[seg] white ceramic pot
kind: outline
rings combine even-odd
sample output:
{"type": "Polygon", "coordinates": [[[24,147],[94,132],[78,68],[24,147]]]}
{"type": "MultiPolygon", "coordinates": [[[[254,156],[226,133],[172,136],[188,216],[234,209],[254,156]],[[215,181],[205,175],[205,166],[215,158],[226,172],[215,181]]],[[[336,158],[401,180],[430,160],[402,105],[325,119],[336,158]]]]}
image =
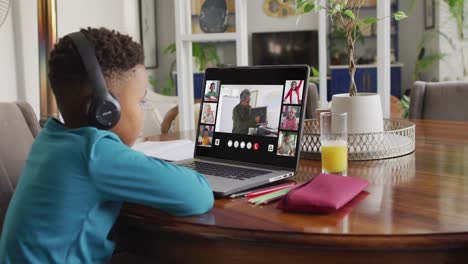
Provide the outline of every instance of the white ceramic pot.
{"type": "Polygon", "coordinates": [[[346,112],[348,116],[348,134],[373,133],[382,132],[384,128],[383,125],[383,119],[380,95],[375,93],[358,93],[357,96],[350,97],[349,94],[339,94],[333,95],[331,111],[334,113],[342,113],[346,112]]]}

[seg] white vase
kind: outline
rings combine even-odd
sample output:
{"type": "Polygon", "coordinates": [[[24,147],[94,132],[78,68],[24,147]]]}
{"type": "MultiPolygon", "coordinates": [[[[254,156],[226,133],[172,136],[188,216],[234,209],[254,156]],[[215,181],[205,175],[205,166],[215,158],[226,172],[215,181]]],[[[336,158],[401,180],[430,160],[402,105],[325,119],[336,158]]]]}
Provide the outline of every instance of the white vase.
{"type": "Polygon", "coordinates": [[[346,112],[348,117],[348,134],[373,133],[382,132],[384,128],[383,123],[383,119],[380,95],[375,93],[358,93],[357,96],[349,96],[349,94],[333,94],[331,110],[334,113],[342,113],[346,112]]]}

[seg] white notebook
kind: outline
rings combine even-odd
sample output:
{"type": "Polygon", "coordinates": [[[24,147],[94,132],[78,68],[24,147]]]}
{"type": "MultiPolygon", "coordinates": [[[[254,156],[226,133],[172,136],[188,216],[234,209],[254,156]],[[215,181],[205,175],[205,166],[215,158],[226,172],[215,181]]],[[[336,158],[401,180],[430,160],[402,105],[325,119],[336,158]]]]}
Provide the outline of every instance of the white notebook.
{"type": "Polygon", "coordinates": [[[193,158],[194,154],[194,150],[195,142],[190,140],[175,140],[171,141],[148,141],[136,144],[133,147],[134,150],[139,151],[149,156],[154,157],[165,160],[172,161],[176,161],[193,158]]]}

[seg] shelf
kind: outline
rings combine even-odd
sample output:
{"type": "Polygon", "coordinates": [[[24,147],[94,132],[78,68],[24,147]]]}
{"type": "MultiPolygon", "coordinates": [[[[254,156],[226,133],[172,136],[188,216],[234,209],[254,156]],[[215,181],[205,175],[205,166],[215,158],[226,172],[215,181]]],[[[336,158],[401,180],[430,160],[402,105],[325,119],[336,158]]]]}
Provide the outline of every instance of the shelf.
{"type": "MultiPolygon", "coordinates": [[[[377,68],[377,64],[358,64],[357,63],[356,68],[377,68]]],[[[329,68],[332,69],[347,69],[350,67],[347,65],[330,65],[329,68]]],[[[396,62],[391,64],[391,67],[403,67],[403,64],[400,62],[396,62]]]]}
{"type": "Polygon", "coordinates": [[[214,42],[231,41],[235,41],[239,39],[239,34],[237,33],[202,33],[198,34],[188,34],[180,36],[181,41],[196,42],[214,42]]]}

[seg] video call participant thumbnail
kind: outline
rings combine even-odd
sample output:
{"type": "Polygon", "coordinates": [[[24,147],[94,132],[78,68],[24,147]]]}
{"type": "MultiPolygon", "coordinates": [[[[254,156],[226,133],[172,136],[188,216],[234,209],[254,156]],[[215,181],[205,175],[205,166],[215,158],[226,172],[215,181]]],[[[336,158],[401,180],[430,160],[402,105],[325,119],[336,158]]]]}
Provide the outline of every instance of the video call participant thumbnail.
{"type": "Polygon", "coordinates": [[[303,81],[301,80],[297,81],[293,80],[294,81],[286,81],[285,90],[285,94],[283,100],[284,104],[301,104],[302,98],[302,94],[301,89],[303,85],[303,81]]]}
{"type": "Polygon", "coordinates": [[[213,126],[207,126],[201,125],[200,127],[198,140],[197,141],[197,145],[201,146],[210,147],[211,147],[212,143],[213,131],[213,126]]]}
{"type": "Polygon", "coordinates": [[[218,99],[219,95],[217,91],[218,89],[216,82],[212,81],[207,81],[207,87],[208,85],[210,86],[206,89],[205,90],[205,96],[204,94],[205,101],[218,101],[218,99]]]}
{"type": "Polygon", "coordinates": [[[278,155],[295,157],[295,150],[297,135],[296,133],[286,132],[280,132],[279,140],[278,144],[277,153],[278,155]]]}
{"type": "Polygon", "coordinates": [[[217,104],[215,103],[205,103],[203,106],[203,110],[201,119],[202,123],[209,124],[214,124],[216,119],[215,116],[216,108],[217,104]]]}
{"type": "Polygon", "coordinates": [[[282,115],[283,117],[281,123],[281,129],[290,130],[297,130],[298,128],[299,119],[300,107],[298,106],[283,106],[283,111],[282,115]]]}
{"type": "Polygon", "coordinates": [[[252,116],[250,113],[252,107],[250,105],[250,98],[251,94],[248,89],[244,89],[240,94],[240,102],[233,108],[232,115],[233,124],[232,133],[241,134],[248,134],[250,128],[257,128],[261,125],[267,125],[264,123],[260,123],[261,116],[252,116]]]}

